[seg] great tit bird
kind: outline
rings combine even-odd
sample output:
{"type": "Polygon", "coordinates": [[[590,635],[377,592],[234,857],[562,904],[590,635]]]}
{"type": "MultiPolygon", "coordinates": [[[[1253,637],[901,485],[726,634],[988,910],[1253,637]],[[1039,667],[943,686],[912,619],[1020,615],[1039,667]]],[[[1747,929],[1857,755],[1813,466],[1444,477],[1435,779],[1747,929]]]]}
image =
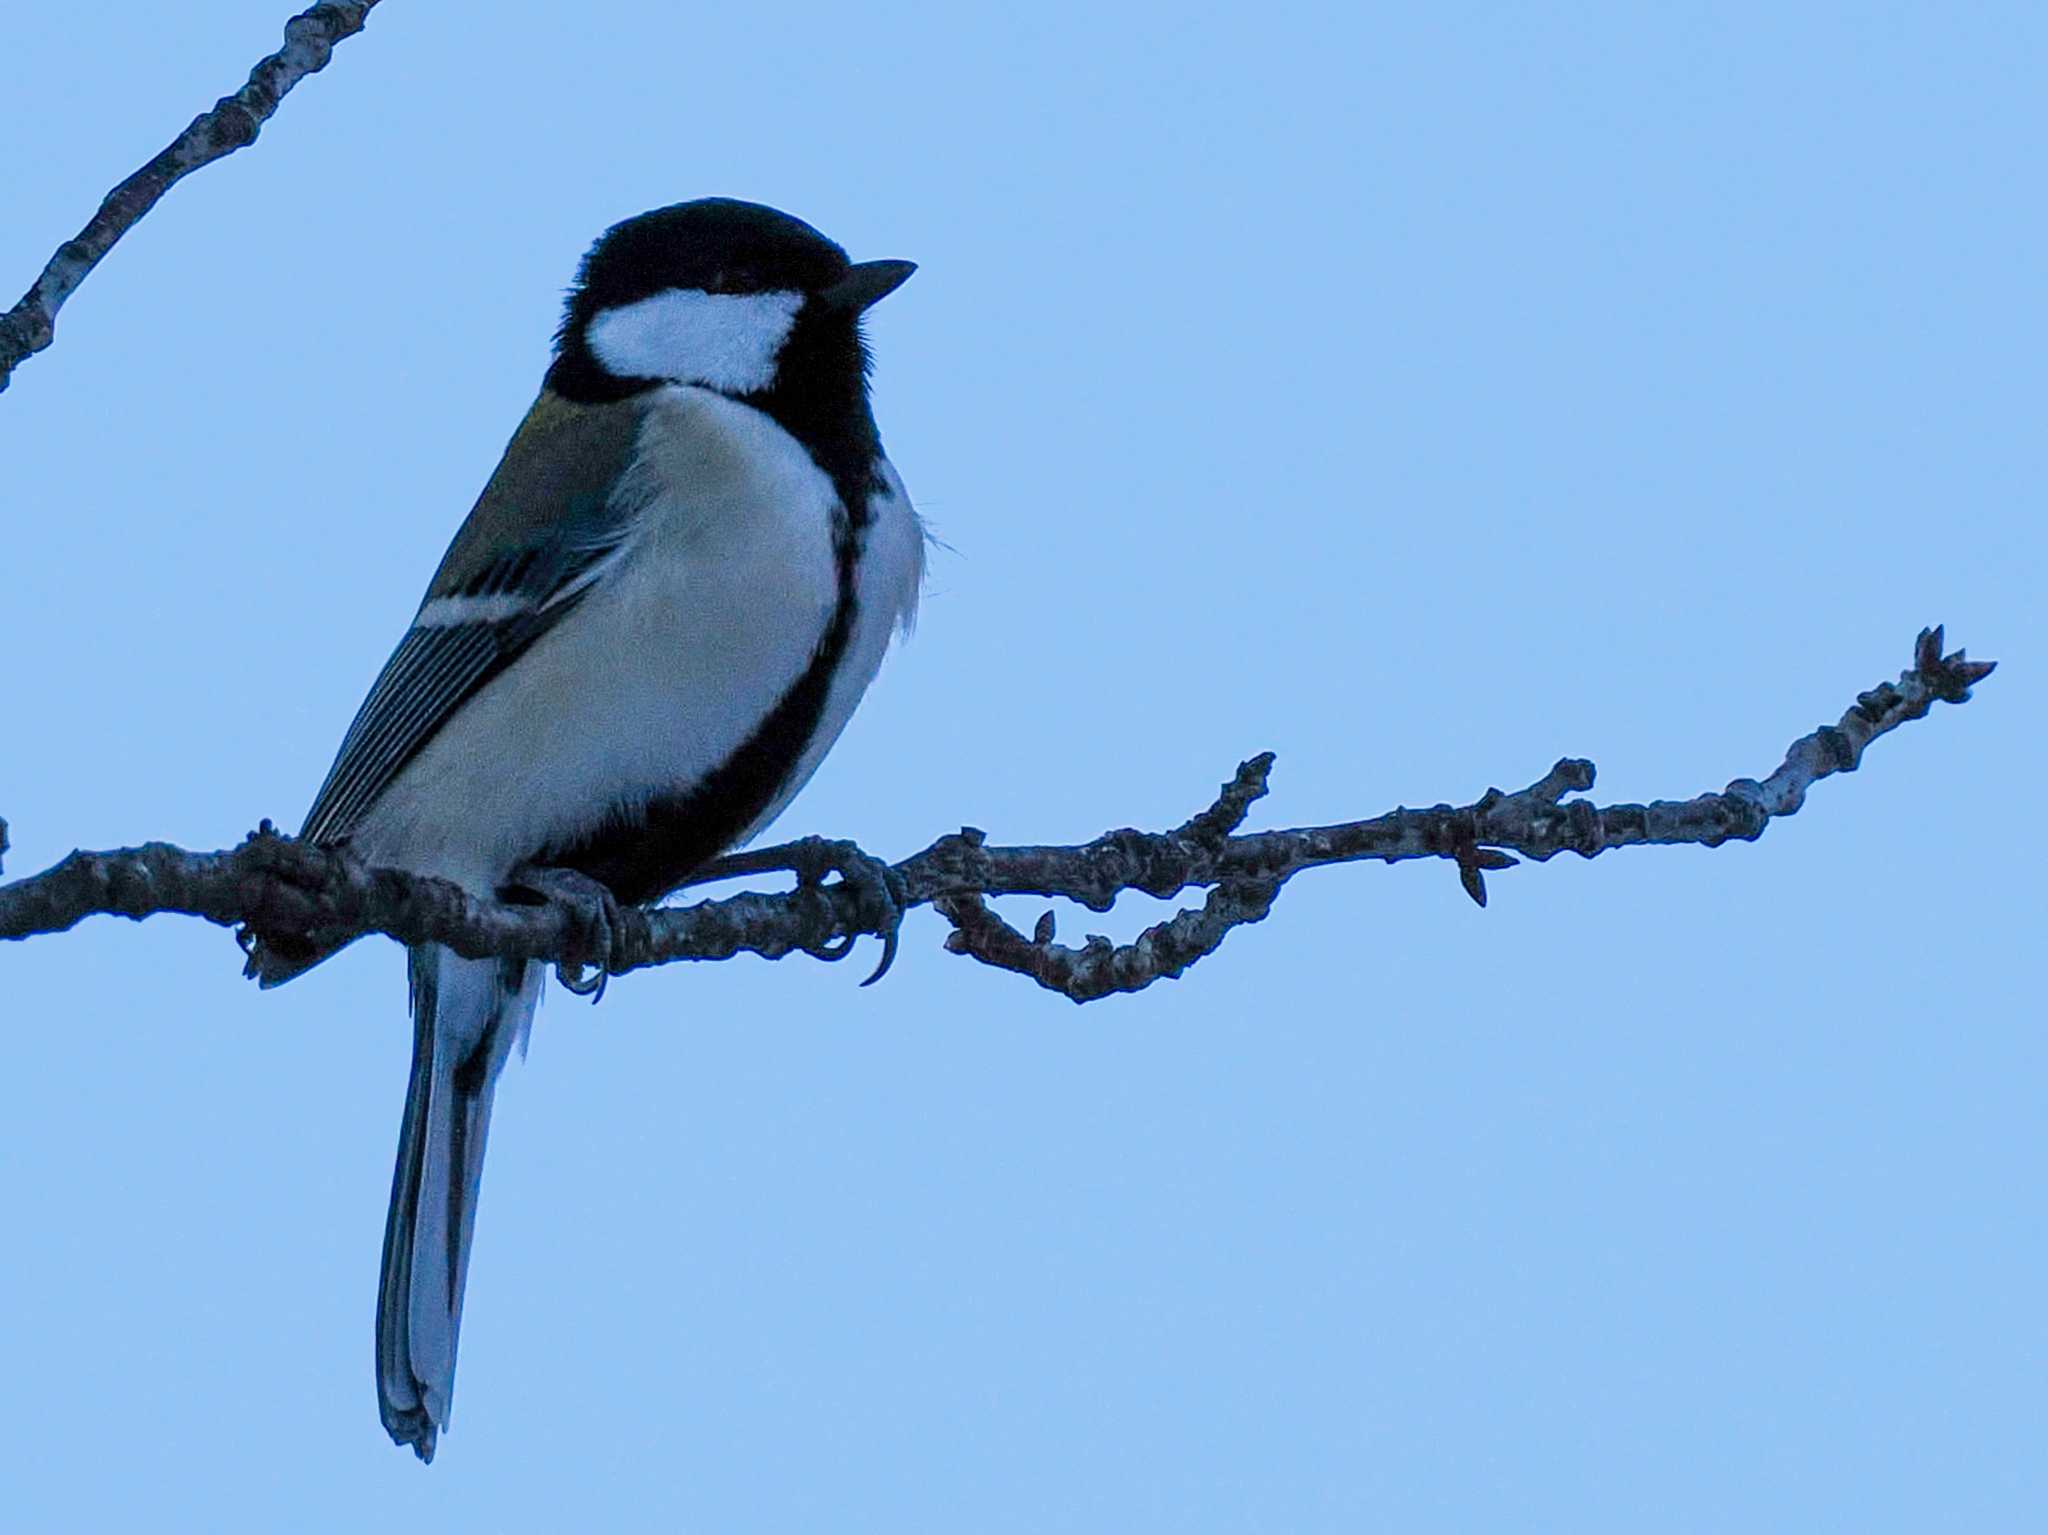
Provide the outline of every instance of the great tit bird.
{"type": "MultiPolygon", "coordinates": [[[[915,270],[905,261],[850,262],[842,248],[799,219],[759,204],[711,198],[663,208],[616,224],[591,247],[571,288],[544,386],[435,573],[412,624],[371,688],[307,817],[301,837],[350,849],[368,863],[441,876],[490,897],[529,870],[571,871],[626,904],[653,901],[772,821],[817,768],[915,610],[923,574],[925,532],[884,452],[870,408],[861,315],[915,270]]],[[[495,1079],[528,1030],[543,986],[540,963],[464,959],[437,945],[409,950],[414,1052],[385,1237],[376,1332],[376,1371],[383,1426],[428,1461],[449,1415],[466,1270],[495,1079]]],[[[257,940],[249,968],[266,986],[290,979],[332,952],[257,940]]]]}

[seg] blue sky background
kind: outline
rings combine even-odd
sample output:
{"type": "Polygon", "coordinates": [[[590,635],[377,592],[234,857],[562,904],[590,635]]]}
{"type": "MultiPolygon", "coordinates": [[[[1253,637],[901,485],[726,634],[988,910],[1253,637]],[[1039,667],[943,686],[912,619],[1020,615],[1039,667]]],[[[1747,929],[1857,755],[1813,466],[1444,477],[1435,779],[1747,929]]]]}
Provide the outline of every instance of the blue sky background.
{"type": "MultiPolygon", "coordinates": [[[[717,192],[783,205],[868,256],[923,263],[876,317],[878,411],[896,461],[943,538],[921,625],[780,831],[842,834],[896,857],[967,821],[1022,842],[1181,820],[1250,752],[1280,753],[1263,825],[1335,820],[1527,783],[1563,753],[1594,757],[1603,800],[1685,796],[1772,768],[1785,745],[1903,666],[1924,622],[2005,666],[1974,703],[1898,733],[1755,846],[1624,854],[1497,875],[1484,913],[1439,866],[1314,873],[1183,981],[1085,1010],[943,952],[938,918],[917,914],[888,983],[857,991],[858,967],[747,961],[634,975],[593,1011],[556,991],[498,1102],[452,1430],[425,1471],[378,1428],[369,1364],[374,1277],[409,1044],[399,952],[371,941],[277,994],[250,988],[228,935],[188,920],[110,921],[1,952],[0,1194],[12,1239],[0,1275],[0,1488],[21,1528],[1167,1531],[2022,1529],[2045,1516],[2042,911],[2029,828],[2043,748],[2043,11],[2032,5],[1121,6],[435,6],[391,0],[243,153],[181,185],[90,280],[0,403],[5,520],[0,798],[21,875],[80,845],[228,845],[266,815],[296,825],[356,704],[539,380],[563,284],[599,229],[647,206],[717,192]]],[[[11,16],[0,269],[10,300],[109,188],[277,43],[282,6],[76,3],[11,16]]],[[[1131,933],[1156,906],[1063,924],[1131,933]]]]}

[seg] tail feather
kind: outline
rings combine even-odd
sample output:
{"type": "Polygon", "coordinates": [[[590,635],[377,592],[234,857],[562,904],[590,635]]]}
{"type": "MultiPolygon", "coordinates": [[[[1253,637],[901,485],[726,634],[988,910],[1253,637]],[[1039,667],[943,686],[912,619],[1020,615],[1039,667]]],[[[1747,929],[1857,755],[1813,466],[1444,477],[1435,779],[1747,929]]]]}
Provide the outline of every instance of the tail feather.
{"type": "Polygon", "coordinates": [[[448,1422],[463,1294],[495,1083],[515,1041],[523,1041],[539,997],[543,971],[533,963],[463,959],[439,945],[413,948],[409,966],[415,1031],[414,1052],[386,1229],[378,1308],[376,1357],[381,1416],[395,1442],[411,1445],[423,1460],[431,1460],[439,1432],[448,1422]]]}

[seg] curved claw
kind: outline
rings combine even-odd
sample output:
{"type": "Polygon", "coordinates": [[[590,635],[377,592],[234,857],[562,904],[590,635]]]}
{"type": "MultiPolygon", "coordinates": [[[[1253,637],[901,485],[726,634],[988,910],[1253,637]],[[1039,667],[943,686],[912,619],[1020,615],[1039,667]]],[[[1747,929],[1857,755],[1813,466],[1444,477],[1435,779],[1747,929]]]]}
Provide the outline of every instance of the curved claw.
{"type": "Polygon", "coordinates": [[[805,946],[805,952],[812,957],[825,962],[837,962],[846,958],[852,951],[861,935],[857,933],[846,933],[820,944],[805,946]]]}
{"type": "Polygon", "coordinates": [[[586,977],[582,972],[582,967],[572,967],[557,965],[556,970],[557,978],[561,985],[573,995],[590,998],[594,1006],[602,997],[608,984],[609,972],[601,967],[586,977]],[[572,968],[577,972],[573,977],[570,972],[572,968]]]}
{"type": "Polygon", "coordinates": [[[892,966],[897,953],[901,914],[899,909],[895,919],[880,936],[882,941],[883,951],[875,970],[859,984],[863,987],[870,986],[882,979],[892,966]]]}

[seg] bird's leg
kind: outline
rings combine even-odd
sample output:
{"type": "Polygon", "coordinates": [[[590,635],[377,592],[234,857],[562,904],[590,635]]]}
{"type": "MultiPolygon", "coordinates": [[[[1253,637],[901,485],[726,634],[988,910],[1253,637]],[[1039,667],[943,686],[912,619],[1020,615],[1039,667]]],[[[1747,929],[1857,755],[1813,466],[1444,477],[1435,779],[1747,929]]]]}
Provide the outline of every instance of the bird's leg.
{"type": "Polygon", "coordinates": [[[609,966],[620,924],[620,907],[612,891],[601,882],[570,868],[528,865],[516,870],[510,884],[499,892],[500,898],[519,902],[523,894],[562,904],[573,912],[581,941],[576,958],[556,964],[557,978],[573,995],[590,997],[594,1003],[602,997],[608,980],[609,966]],[[586,976],[587,966],[595,972],[586,976]]]}
{"type": "Polygon", "coordinates": [[[726,854],[698,867],[677,889],[684,889],[761,873],[798,872],[801,867],[809,867],[809,846],[821,839],[805,838],[790,843],[726,854]]]}

